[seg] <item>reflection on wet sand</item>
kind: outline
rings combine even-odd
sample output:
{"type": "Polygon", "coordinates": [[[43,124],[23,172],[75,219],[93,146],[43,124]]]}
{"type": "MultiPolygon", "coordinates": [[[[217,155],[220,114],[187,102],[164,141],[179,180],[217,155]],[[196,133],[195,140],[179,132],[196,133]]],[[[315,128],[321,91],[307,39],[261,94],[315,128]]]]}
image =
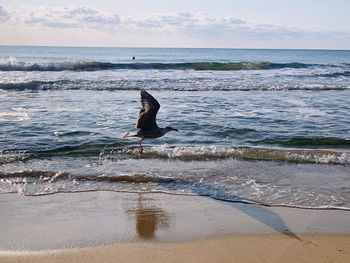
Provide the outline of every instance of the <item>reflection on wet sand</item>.
{"type": "Polygon", "coordinates": [[[136,209],[127,210],[127,213],[131,215],[135,215],[136,223],[136,231],[140,239],[152,239],[156,238],[156,231],[159,229],[169,229],[170,218],[168,214],[163,210],[159,208],[152,205],[151,200],[153,199],[144,198],[142,194],[139,194],[138,199],[137,205],[136,209]]]}

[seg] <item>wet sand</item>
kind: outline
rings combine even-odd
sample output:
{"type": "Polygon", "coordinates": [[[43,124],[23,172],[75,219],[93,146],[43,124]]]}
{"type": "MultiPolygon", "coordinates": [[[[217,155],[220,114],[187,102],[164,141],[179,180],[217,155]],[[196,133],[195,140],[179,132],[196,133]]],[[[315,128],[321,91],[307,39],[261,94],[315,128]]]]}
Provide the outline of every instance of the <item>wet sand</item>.
{"type": "Polygon", "coordinates": [[[312,210],[261,206],[222,202],[200,196],[180,196],[161,194],[143,194],[104,192],[88,192],[84,193],[63,193],[46,196],[23,196],[16,194],[1,194],[0,211],[0,262],[116,262],[199,262],[347,262],[350,257],[350,212],[334,210],[312,210]]]}
{"type": "Polygon", "coordinates": [[[316,235],[301,235],[302,241],[281,235],[249,235],[243,236],[215,237],[197,241],[176,243],[157,243],[149,242],[125,243],[108,246],[67,250],[58,251],[23,253],[3,253],[0,257],[0,262],[12,262],[16,263],[27,262],[108,262],[142,262],[144,263],[153,262],[262,262],[279,263],[284,262],[288,263],[303,262],[328,263],[330,262],[345,263],[349,262],[350,248],[350,240],[349,236],[316,235]]]}

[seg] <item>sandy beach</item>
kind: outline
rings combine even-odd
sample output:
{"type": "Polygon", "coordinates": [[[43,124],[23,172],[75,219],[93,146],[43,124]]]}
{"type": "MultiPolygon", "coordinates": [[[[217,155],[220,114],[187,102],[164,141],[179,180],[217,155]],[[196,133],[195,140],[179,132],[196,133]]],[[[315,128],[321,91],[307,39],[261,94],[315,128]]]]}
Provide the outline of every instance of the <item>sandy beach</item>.
{"type": "Polygon", "coordinates": [[[147,262],[261,262],[348,262],[350,250],[350,240],[349,236],[317,235],[300,235],[301,240],[291,238],[281,235],[248,235],[246,236],[227,236],[211,238],[191,242],[171,243],[157,243],[149,242],[125,243],[102,247],[88,248],[56,251],[40,252],[10,253],[4,253],[0,256],[1,262],[147,262]]]}
{"type": "Polygon", "coordinates": [[[260,206],[216,201],[205,197],[158,194],[142,194],[107,192],[87,192],[83,193],[64,193],[37,197],[14,194],[2,195],[0,223],[2,234],[0,238],[0,262],[184,262],[348,262],[350,251],[350,217],[348,211],[332,210],[315,210],[260,206]]]}

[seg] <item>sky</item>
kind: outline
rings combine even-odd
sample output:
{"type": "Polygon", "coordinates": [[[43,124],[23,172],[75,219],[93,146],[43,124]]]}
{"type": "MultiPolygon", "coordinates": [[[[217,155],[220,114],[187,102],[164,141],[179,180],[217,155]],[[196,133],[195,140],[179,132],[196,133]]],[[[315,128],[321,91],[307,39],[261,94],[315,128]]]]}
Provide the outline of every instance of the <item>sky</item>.
{"type": "Polygon", "coordinates": [[[124,0],[29,0],[25,1],[13,0],[0,0],[0,45],[85,46],[140,47],[187,47],[210,48],[284,48],[307,49],[350,49],[350,0],[344,0],[190,0],[124,0]]]}

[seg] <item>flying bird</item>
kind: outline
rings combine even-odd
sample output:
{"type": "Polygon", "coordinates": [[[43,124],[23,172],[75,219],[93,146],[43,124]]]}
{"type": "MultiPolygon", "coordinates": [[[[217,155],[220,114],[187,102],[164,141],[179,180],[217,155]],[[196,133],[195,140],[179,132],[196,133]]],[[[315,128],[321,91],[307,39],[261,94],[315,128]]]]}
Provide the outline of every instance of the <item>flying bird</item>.
{"type": "Polygon", "coordinates": [[[145,139],[152,139],[161,137],[167,133],[171,131],[177,131],[179,130],[171,127],[165,127],[159,128],[156,122],[156,116],[159,109],[160,105],[156,99],[151,95],[143,89],[141,89],[141,102],[142,108],[139,113],[135,128],[136,126],[137,132],[129,132],[123,136],[123,139],[130,137],[140,137],[139,144],[139,152],[141,155],[143,151],[142,142],[145,139]]]}

